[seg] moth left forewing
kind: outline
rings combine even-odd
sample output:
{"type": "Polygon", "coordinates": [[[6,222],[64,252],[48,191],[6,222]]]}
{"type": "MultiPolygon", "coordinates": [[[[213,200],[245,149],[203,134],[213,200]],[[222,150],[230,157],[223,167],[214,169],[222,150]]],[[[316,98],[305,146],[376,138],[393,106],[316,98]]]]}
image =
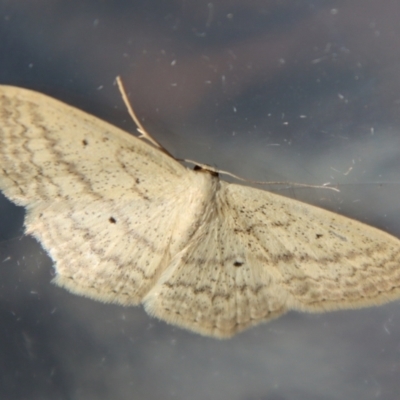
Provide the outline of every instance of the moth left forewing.
{"type": "Polygon", "coordinates": [[[76,293],[99,300],[116,302],[124,304],[137,304],[153,284],[169,259],[168,250],[176,222],[185,206],[185,195],[191,187],[193,174],[175,160],[155,148],[107,123],[74,108],[42,94],[19,88],[0,86],[0,102],[2,114],[0,129],[0,188],[10,200],[27,207],[25,225],[27,233],[36,237],[51,256],[55,263],[56,283],[76,293]]]}

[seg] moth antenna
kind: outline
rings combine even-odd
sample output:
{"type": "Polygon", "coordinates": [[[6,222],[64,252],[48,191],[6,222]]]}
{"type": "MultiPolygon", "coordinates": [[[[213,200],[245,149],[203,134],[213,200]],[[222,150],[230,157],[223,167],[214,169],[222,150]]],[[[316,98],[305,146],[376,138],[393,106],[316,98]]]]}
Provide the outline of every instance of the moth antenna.
{"type": "Polygon", "coordinates": [[[202,168],[216,173],[225,175],[230,176],[237,180],[253,184],[264,185],[287,185],[301,187],[321,189],[327,189],[339,192],[341,191],[337,188],[332,186],[328,183],[321,185],[314,185],[283,181],[262,181],[250,180],[239,176],[227,171],[222,170],[203,164],[197,162],[189,159],[177,159],[177,161],[182,161],[194,165],[196,165],[202,168]]]}
{"type": "Polygon", "coordinates": [[[137,130],[140,134],[139,138],[145,139],[162,151],[166,154],[175,159],[175,157],[170,153],[155,139],[151,136],[149,132],[144,128],[139,119],[136,115],[133,109],[129,100],[124,86],[121,77],[117,75],[116,80],[117,84],[123,100],[127,109],[129,114],[133,120],[137,127],[137,130]]]}

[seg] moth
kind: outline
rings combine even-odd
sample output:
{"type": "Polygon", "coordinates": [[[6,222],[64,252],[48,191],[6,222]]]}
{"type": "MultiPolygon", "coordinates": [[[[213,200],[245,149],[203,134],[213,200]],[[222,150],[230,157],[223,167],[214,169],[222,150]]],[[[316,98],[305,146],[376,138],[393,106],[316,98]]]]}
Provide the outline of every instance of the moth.
{"type": "Polygon", "coordinates": [[[138,125],[147,142],[82,111],[39,93],[13,86],[0,86],[0,190],[15,204],[26,207],[25,230],[41,243],[54,262],[56,284],[74,293],[97,300],[129,306],[142,303],[150,315],[204,335],[223,338],[281,315],[290,310],[317,312],[382,304],[400,297],[400,241],[387,233],[362,223],[305,203],[255,188],[224,182],[213,169],[202,166],[192,171],[167,152],[138,125]]]}

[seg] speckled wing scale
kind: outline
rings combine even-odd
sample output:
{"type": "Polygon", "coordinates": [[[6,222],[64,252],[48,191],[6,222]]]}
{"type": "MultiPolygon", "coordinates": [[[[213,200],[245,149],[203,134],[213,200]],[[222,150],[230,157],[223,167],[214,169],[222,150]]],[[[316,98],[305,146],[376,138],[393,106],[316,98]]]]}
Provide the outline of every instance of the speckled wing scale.
{"type": "Polygon", "coordinates": [[[366,306],[393,300],[400,296],[400,241],[386,233],[361,223],[303,203],[254,188],[227,183],[205,170],[191,171],[161,151],[105,122],[42,94],[15,87],[0,86],[0,190],[12,201],[27,208],[26,232],[36,237],[54,260],[57,284],[75,293],[103,301],[131,305],[142,303],[151,315],[206,335],[228,337],[248,327],[273,318],[289,310],[319,311],[366,306]]]}

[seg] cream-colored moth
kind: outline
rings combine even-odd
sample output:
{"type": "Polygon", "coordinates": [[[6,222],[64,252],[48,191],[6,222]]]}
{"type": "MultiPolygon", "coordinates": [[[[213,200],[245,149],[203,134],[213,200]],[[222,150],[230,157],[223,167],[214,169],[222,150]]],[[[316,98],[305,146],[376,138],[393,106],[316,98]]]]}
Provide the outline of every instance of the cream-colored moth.
{"type": "Polygon", "coordinates": [[[400,297],[400,241],[387,233],[359,222],[307,204],[262,190],[223,181],[210,169],[190,170],[164,151],[101,120],[42,94],[17,87],[0,86],[0,190],[13,202],[28,209],[25,221],[26,233],[34,236],[53,258],[56,274],[55,283],[75,293],[101,301],[130,305],[142,303],[149,314],[202,334],[223,338],[292,310],[316,312],[380,304],[400,297]]]}

